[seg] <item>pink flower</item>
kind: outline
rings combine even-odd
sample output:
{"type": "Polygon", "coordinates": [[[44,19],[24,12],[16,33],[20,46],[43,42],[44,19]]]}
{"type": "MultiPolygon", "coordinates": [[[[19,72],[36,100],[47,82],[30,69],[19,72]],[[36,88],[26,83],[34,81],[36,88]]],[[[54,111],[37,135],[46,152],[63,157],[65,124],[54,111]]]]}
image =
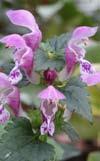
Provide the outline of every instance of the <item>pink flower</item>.
{"type": "Polygon", "coordinates": [[[9,119],[10,117],[10,113],[2,106],[4,105],[0,105],[0,125],[4,125],[9,119]]]}
{"type": "Polygon", "coordinates": [[[92,27],[84,26],[80,26],[82,27],[78,27],[73,31],[71,39],[68,44],[69,51],[70,49],[72,53],[73,51],[73,54],[75,54],[77,61],[85,57],[85,54],[86,52],[84,48],[87,43],[89,39],[89,37],[92,37],[97,31],[98,27],[92,27]]]}
{"type": "Polygon", "coordinates": [[[68,46],[66,50],[66,57],[67,67],[67,71],[70,72],[71,70],[71,66],[72,64],[72,69],[73,69],[76,63],[77,62],[78,62],[85,57],[85,54],[86,52],[84,48],[87,42],[89,37],[94,36],[97,31],[98,27],[92,27],[84,26],[80,26],[82,27],[78,27],[73,31],[72,36],[69,42],[68,41],[68,46]]]}
{"type": "Polygon", "coordinates": [[[93,27],[81,26],[83,27],[79,27],[74,30],[72,34],[71,40],[69,41],[68,46],[66,50],[66,57],[67,69],[67,73],[69,77],[70,77],[74,69],[76,64],[79,63],[80,65],[80,69],[81,77],[82,81],[83,81],[88,85],[94,85],[98,83],[100,83],[100,74],[99,74],[100,72],[96,72],[94,68],[90,62],[84,59],[86,52],[84,48],[87,43],[89,37],[94,36],[97,31],[98,27],[93,27]],[[97,76],[98,76],[98,78],[94,77],[97,76]]]}
{"type": "Polygon", "coordinates": [[[42,101],[41,106],[41,110],[43,115],[43,119],[44,121],[42,125],[41,126],[41,133],[42,135],[48,133],[51,135],[53,135],[54,131],[55,131],[55,127],[53,121],[55,114],[57,111],[58,110],[57,103],[56,103],[51,100],[50,101],[45,99],[45,100],[42,101]]]}
{"type": "Polygon", "coordinates": [[[59,100],[64,99],[65,99],[65,96],[59,91],[52,86],[49,86],[49,87],[45,89],[41,92],[39,93],[38,97],[42,99],[41,106],[41,110],[43,115],[43,119],[44,121],[42,125],[41,126],[40,131],[41,129],[41,134],[43,135],[49,133],[47,134],[53,135],[55,130],[54,122],[53,122],[55,115],[56,111],[57,113],[58,108],[57,103],[58,105],[59,100]]]}
{"type": "MultiPolygon", "coordinates": [[[[42,37],[41,31],[40,31],[38,26],[33,15],[28,11],[24,10],[11,10],[7,12],[7,15],[11,22],[15,25],[17,25],[28,28],[31,32],[22,36],[21,36],[17,34],[13,34],[6,36],[0,40],[0,42],[5,43],[7,47],[11,47],[14,48],[14,53],[13,58],[14,56],[15,65],[14,69],[11,72],[12,76],[15,68],[18,69],[19,73],[20,68],[24,70],[28,78],[30,78],[32,73],[33,65],[33,61],[35,52],[37,48],[38,48],[41,41],[42,37]]],[[[19,81],[20,81],[22,76],[19,74],[19,77],[15,81],[14,85],[15,84],[19,81]]]]}
{"type": "MultiPolygon", "coordinates": [[[[0,107],[4,107],[7,103],[9,105],[12,111],[15,115],[16,116],[20,115],[19,114],[20,102],[20,93],[18,89],[18,88],[11,84],[11,83],[8,76],[5,74],[0,72],[0,87],[1,91],[0,96],[0,107]]],[[[0,116],[2,119],[7,116],[4,116],[7,114],[8,117],[8,113],[6,109],[0,108],[2,109],[1,112],[0,116]]]]}

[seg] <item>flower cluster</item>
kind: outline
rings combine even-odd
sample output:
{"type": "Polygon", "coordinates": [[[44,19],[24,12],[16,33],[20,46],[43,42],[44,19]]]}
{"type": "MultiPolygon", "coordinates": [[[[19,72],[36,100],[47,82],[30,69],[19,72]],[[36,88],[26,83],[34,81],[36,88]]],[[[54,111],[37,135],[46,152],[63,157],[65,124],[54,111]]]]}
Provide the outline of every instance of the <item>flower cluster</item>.
{"type": "Polygon", "coordinates": [[[33,67],[34,66],[33,62],[36,49],[39,47],[40,42],[42,38],[42,35],[37,24],[33,15],[29,12],[25,10],[11,10],[7,12],[7,15],[10,21],[15,25],[17,25],[28,28],[31,32],[22,36],[18,34],[12,34],[4,37],[0,39],[0,42],[5,44],[6,47],[13,48],[13,61],[15,62],[15,66],[14,67],[11,71],[8,76],[3,73],[0,73],[0,88],[3,88],[3,91],[0,97],[1,107],[3,108],[0,108],[0,122],[5,123],[9,118],[9,116],[8,111],[4,110],[4,105],[7,104],[9,105],[16,116],[19,116],[20,114],[20,107],[21,109],[20,100],[20,94],[19,89],[14,85],[17,85],[20,80],[21,82],[22,76],[23,78],[21,71],[22,69],[25,73],[27,78],[30,80],[32,75],[33,67]],[[2,101],[5,100],[7,101],[2,101]]]}
{"type": "MultiPolygon", "coordinates": [[[[9,110],[6,107],[7,104],[11,109],[12,113],[16,116],[21,116],[22,106],[21,108],[20,92],[18,86],[17,86],[20,80],[21,81],[23,77],[23,71],[31,84],[31,78],[33,77],[35,60],[35,56],[37,49],[38,49],[42,39],[42,34],[36,22],[34,17],[29,11],[23,10],[11,10],[7,12],[7,15],[9,19],[14,25],[18,25],[24,27],[25,27],[30,30],[30,32],[24,35],[14,34],[9,35],[2,38],[0,40],[1,43],[5,44],[5,46],[13,49],[13,55],[14,67],[7,76],[5,73],[0,72],[0,124],[4,124],[9,120],[10,116],[9,110]]],[[[88,38],[92,36],[96,33],[97,29],[97,27],[90,27],[82,26],[84,27],[79,27],[75,29],[70,40],[64,49],[65,49],[66,60],[67,70],[66,70],[68,78],[65,79],[69,79],[73,73],[74,70],[77,63],[79,63],[80,67],[81,78],[83,82],[87,83],[87,85],[94,85],[100,82],[100,72],[96,72],[94,68],[91,63],[84,58],[86,53],[84,46],[88,43],[88,38]]],[[[55,123],[54,125],[55,116],[58,110],[59,110],[58,105],[60,100],[66,99],[65,95],[61,92],[55,87],[56,85],[55,81],[58,77],[58,74],[56,69],[48,69],[50,68],[43,70],[43,76],[45,80],[45,85],[49,87],[41,91],[38,95],[41,101],[40,109],[42,116],[42,122],[40,128],[41,135],[43,135],[48,134],[52,136],[54,134],[55,130],[55,123]]],[[[65,119],[65,115],[68,114],[65,109],[64,117],[65,119]]],[[[69,113],[68,118],[70,114],[71,113],[69,113]]]]}

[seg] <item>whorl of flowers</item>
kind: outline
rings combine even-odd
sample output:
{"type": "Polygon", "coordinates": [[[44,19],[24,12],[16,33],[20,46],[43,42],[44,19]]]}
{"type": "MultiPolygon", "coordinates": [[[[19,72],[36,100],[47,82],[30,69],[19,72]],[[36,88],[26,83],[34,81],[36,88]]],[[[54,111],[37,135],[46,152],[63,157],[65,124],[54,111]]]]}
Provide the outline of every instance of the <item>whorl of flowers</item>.
{"type": "MultiPolygon", "coordinates": [[[[14,25],[18,25],[24,27],[26,27],[30,32],[24,35],[14,34],[9,35],[2,38],[0,40],[1,43],[5,44],[5,46],[13,49],[13,60],[15,65],[8,75],[4,73],[0,72],[0,91],[1,89],[0,96],[0,124],[4,124],[9,120],[10,116],[10,115],[14,114],[17,117],[21,116],[22,107],[21,105],[20,92],[18,87],[18,83],[22,80],[24,72],[27,78],[31,83],[31,78],[35,76],[33,74],[34,72],[35,56],[40,45],[42,38],[42,34],[34,17],[29,11],[23,10],[11,10],[7,12],[7,15],[9,19],[14,25]],[[11,109],[12,113],[10,114],[9,110],[6,107],[7,104],[11,109]]],[[[84,47],[92,36],[97,32],[97,27],[93,27],[81,26],[82,27],[77,27],[73,32],[68,44],[66,44],[64,48],[65,52],[65,62],[67,76],[66,80],[70,78],[75,70],[76,64],[79,64],[80,68],[80,77],[83,82],[90,86],[95,84],[100,83],[100,72],[97,72],[89,61],[85,59],[86,51],[84,47]]],[[[42,120],[40,127],[40,131],[41,135],[43,135],[48,134],[52,136],[54,134],[55,130],[55,116],[59,108],[60,101],[65,99],[66,98],[62,91],[60,91],[56,85],[56,81],[58,78],[59,72],[55,69],[53,68],[49,69],[49,68],[43,71],[42,72],[42,77],[44,78],[44,82],[43,82],[46,87],[46,89],[44,89],[39,93],[37,97],[41,100],[40,109],[42,120]]],[[[66,110],[62,109],[66,111],[62,114],[64,114],[64,118],[67,117],[66,110]]]]}

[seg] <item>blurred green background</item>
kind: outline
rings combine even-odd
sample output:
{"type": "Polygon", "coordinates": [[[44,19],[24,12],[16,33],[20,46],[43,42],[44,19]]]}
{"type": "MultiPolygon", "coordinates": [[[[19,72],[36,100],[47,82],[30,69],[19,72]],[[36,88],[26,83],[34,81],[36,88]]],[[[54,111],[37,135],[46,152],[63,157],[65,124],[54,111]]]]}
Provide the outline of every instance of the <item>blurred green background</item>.
{"type": "MultiPolygon", "coordinates": [[[[6,16],[5,12],[10,9],[26,9],[32,12],[34,16],[35,16],[38,23],[43,34],[43,40],[44,40],[51,37],[55,35],[60,35],[61,33],[68,32],[72,31],[75,27],[83,25],[90,26],[100,26],[100,0],[0,0],[0,38],[4,35],[10,34],[15,32],[16,33],[24,34],[27,30],[20,27],[17,27],[11,24],[6,16]]],[[[79,131],[81,138],[88,139],[98,139],[100,135],[100,124],[99,126],[100,120],[100,85],[97,85],[99,86],[89,88],[89,90],[91,98],[91,104],[93,113],[95,117],[94,118],[94,123],[95,124],[91,125],[86,121],[80,117],[75,115],[72,119],[72,121],[77,130],[79,131]]],[[[95,66],[97,70],[100,70],[100,28],[99,28],[97,33],[92,39],[88,47],[87,48],[87,59],[91,61],[95,66]]],[[[0,60],[4,54],[5,54],[1,48],[0,53],[0,60]]],[[[5,58],[7,59],[8,56],[6,54],[5,58]]],[[[29,98],[27,95],[27,99],[29,98]]],[[[34,91],[34,86],[33,89],[34,91]]]]}

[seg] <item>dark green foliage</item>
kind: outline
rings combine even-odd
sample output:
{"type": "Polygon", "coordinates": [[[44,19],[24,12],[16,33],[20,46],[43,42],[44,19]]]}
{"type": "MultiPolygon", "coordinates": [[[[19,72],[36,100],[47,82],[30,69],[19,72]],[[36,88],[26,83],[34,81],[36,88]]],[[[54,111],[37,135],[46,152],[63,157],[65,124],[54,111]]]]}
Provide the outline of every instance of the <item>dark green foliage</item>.
{"type": "Polygon", "coordinates": [[[74,112],[74,111],[90,121],[91,123],[92,121],[92,117],[91,110],[88,98],[88,94],[84,83],[82,83],[82,81],[78,78],[73,78],[71,79],[70,79],[63,91],[66,97],[67,108],[71,111],[74,112]]]}
{"type": "Polygon", "coordinates": [[[3,135],[0,144],[0,161],[49,161],[53,159],[54,157],[54,150],[53,146],[47,143],[43,143],[36,139],[36,138],[35,134],[33,134],[31,125],[29,121],[30,120],[28,120],[24,118],[20,118],[18,119],[14,119],[14,121],[12,124],[8,124],[7,129],[6,127],[7,133],[3,135]]]}
{"type": "Polygon", "coordinates": [[[29,109],[28,112],[29,117],[31,120],[31,121],[33,128],[37,129],[38,127],[38,130],[42,123],[42,115],[40,109],[29,109]]]}
{"type": "Polygon", "coordinates": [[[69,137],[72,141],[78,141],[79,140],[79,136],[77,132],[73,127],[71,124],[72,123],[66,122],[65,121],[62,127],[62,131],[64,131],[69,137]]]}
{"type": "Polygon", "coordinates": [[[55,156],[55,160],[53,161],[57,161],[66,160],[70,158],[72,158],[76,156],[80,155],[80,150],[77,149],[74,145],[70,144],[62,144],[58,143],[54,140],[50,138],[49,140],[48,138],[48,142],[54,146],[56,150],[55,156]]]}
{"type": "Polygon", "coordinates": [[[56,133],[58,133],[65,132],[69,137],[72,141],[77,141],[79,139],[79,135],[78,134],[71,124],[72,123],[66,122],[64,121],[63,114],[64,111],[63,110],[59,110],[56,114],[55,119],[56,133]]]}
{"type": "Polygon", "coordinates": [[[59,36],[56,36],[53,38],[46,41],[46,43],[41,43],[41,45],[39,49],[37,51],[35,59],[35,69],[36,71],[40,71],[45,70],[49,68],[52,69],[57,69],[55,70],[59,71],[64,68],[65,62],[65,48],[67,47],[67,43],[69,39],[70,35],[68,34],[62,34],[62,35],[58,37],[59,36]]]}
{"type": "Polygon", "coordinates": [[[64,120],[62,116],[63,116],[64,111],[59,109],[59,112],[58,110],[55,116],[55,125],[56,133],[60,133],[62,128],[63,123],[63,119],[64,120]]]}

